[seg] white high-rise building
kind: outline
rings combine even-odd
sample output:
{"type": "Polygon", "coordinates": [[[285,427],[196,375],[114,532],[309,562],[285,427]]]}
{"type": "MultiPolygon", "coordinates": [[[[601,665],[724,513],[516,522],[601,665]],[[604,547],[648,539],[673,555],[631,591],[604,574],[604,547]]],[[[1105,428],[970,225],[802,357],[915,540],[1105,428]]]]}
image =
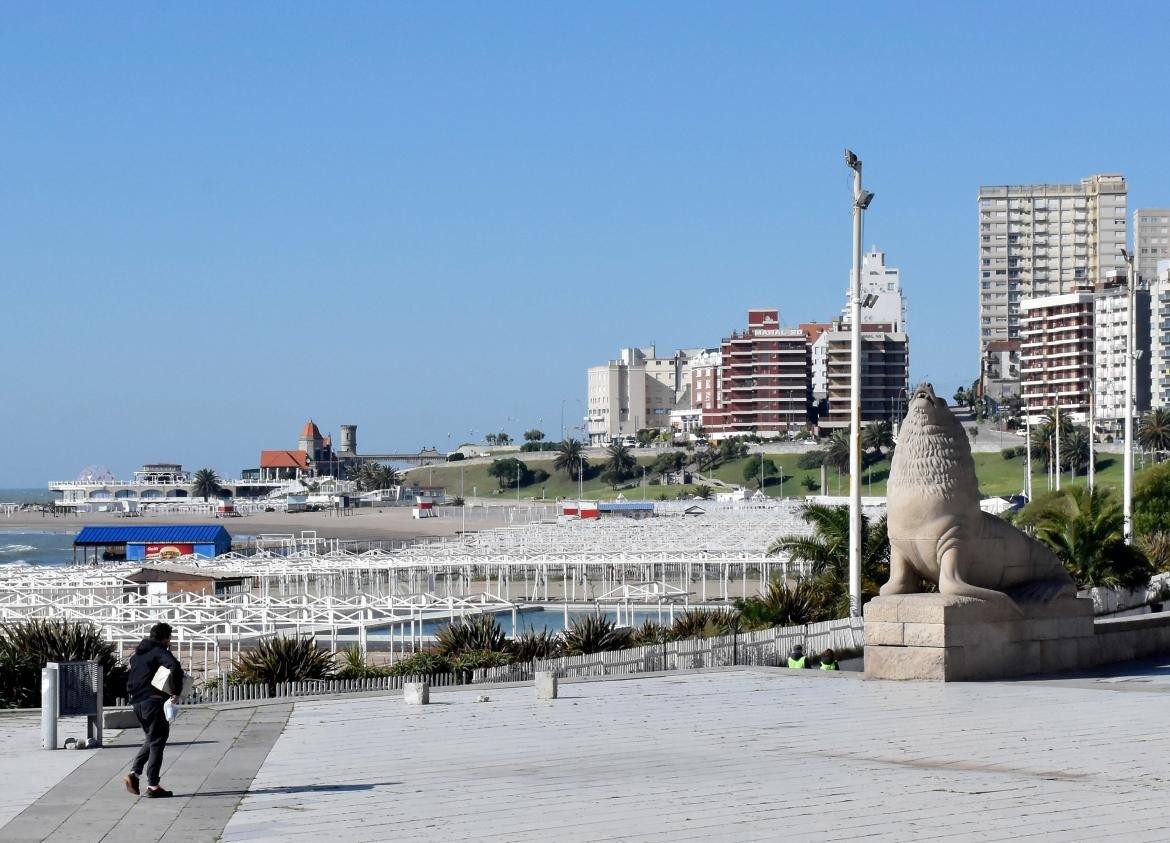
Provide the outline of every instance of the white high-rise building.
{"type": "MultiPolygon", "coordinates": [[[[900,269],[886,266],[886,255],[872,246],[870,251],[863,255],[861,282],[862,309],[861,320],[863,325],[880,324],[890,326],[883,330],[902,332],[906,330],[906,310],[900,282],[900,269]]],[[[846,305],[842,312],[842,323],[848,323],[851,319],[852,289],[846,289],[846,305]]]]}
{"type": "Polygon", "coordinates": [[[1155,274],[1150,283],[1150,337],[1151,357],[1150,364],[1151,386],[1151,407],[1170,407],[1170,260],[1162,260],[1156,266],[1155,274]]]}
{"type": "Polygon", "coordinates": [[[980,187],[978,195],[979,220],[980,357],[992,341],[1021,340],[1021,303],[1030,298],[1069,294],[1079,287],[1093,285],[1103,280],[1109,271],[1124,268],[1121,250],[1127,243],[1127,185],[1122,175],[1106,174],[1085,178],[1078,184],[1042,184],[980,187]]]}
{"type": "Polygon", "coordinates": [[[1094,418],[1097,431],[1116,433],[1122,431],[1125,411],[1126,375],[1125,364],[1129,327],[1132,319],[1135,329],[1135,348],[1141,353],[1134,370],[1134,403],[1136,412],[1143,412],[1150,407],[1150,367],[1149,363],[1150,333],[1150,292],[1143,286],[1135,291],[1135,315],[1130,316],[1125,272],[1114,272],[1095,288],[1094,294],[1093,353],[1094,367],[1094,418]]]}
{"type": "Polygon", "coordinates": [[[1133,214],[1133,238],[1136,272],[1140,281],[1152,282],[1157,274],[1159,261],[1170,260],[1170,208],[1146,208],[1135,210],[1133,214]]]}
{"type": "Polygon", "coordinates": [[[604,444],[617,437],[634,436],[641,428],[665,429],[671,426],[671,412],[691,408],[690,361],[708,350],[699,348],[677,350],[670,357],[658,358],[655,346],[638,348],[622,348],[618,358],[588,369],[588,408],[587,427],[590,444],[604,444]]]}

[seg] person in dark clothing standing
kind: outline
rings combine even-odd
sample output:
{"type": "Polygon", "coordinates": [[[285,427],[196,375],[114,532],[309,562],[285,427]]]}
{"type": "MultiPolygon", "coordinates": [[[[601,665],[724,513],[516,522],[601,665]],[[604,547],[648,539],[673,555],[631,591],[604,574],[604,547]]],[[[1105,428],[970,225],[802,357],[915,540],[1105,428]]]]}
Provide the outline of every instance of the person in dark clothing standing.
{"type": "Polygon", "coordinates": [[[134,758],[132,769],[123,779],[128,792],[140,796],[139,777],[145,768],[148,782],[146,796],[152,798],[169,797],[173,794],[160,786],[160,771],[170,726],[164,712],[164,703],[168,698],[176,704],[184,682],[183,672],[178,661],[169,651],[172,629],[167,623],[158,623],[151,628],[149,637],[140,642],[131,658],[127,685],[134,711],[145,733],[145,741],[134,758]],[[160,668],[167,668],[171,672],[166,686],[173,694],[159,689],[152,683],[160,668]]]}

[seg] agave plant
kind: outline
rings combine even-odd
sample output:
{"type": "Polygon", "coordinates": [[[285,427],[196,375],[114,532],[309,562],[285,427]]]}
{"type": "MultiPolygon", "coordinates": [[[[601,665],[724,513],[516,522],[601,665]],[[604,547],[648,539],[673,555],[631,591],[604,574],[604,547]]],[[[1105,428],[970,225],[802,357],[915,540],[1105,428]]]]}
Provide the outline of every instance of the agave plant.
{"type": "Polygon", "coordinates": [[[468,652],[506,652],[509,648],[508,639],[493,615],[483,614],[448,624],[439,629],[436,635],[438,653],[445,656],[453,656],[468,652]]]}
{"type": "Polygon", "coordinates": [[[544,628],[539,632],[529,630],[515,637],[510,643],[510,651],[517,662],[528,662],[537,659],[553,658],[561,654],[561,642],[558,636],[544,628]]]}
{"type": "Polygon", "coordinates": [[[261,639],[254,650],[242,654],[233,664],[233,672],[236,682],[267,685],[270,696],[274,696],[276,683],[327,679],[333,677],[335,670],[334,656],[318,647],[314,636],[300,636],[288,637],[278,636],[273,638],[261,639]]]}
{"type": "Polygon", "coordinates": [[[794,625],[810,623],[838,617],[837,590],[826,581],[827,577],[814,578],[801,578],[791,585],[781,579],[772,580],[763,595],[735,601],[743,627],[749,630],[758,630],[780,625],[794,625]]]}
{"type": "Polygon", "coordinates": [[[669,631],[670,640],[679,640],[698,637],[703,638],[731,634],[739,630],[739,620],[737,614],[716,609],[697,608],[686,611],[676,618],[669,631]]]}
{"type": "Polygon", "coordinates": [[[618,627],[614,621],[598,613],[582,616],[576,619],[571,626],[562,632],[562,639],[564,650],[567,655],[578,655],[617,650],[629,646],[632,635],[630,628],[618,627]]]}
{"type": "Polygon", "coordinates": [[[458,674],[460,682],[467,683],[471,681],[472,672],[476,669],[511,665],[515,658],[509,653],[485,651],[479,652],[466,652],[451,661],[451,669],[458,674]]]}
{"type": "Polygon", "coordinates": [[[0,626],[0,707],[16,706],[23,707],[40,705],[40,670],[49,662],[96,660],[102,668],[104,698],[107,705],[126,695],[126,668],[119,663],[114,644],[104,640],[99,630],[87,622],[48,620],[30,620],[0,626]]]}
{"type": "Polygon", "coordinates": [[[631,642],[633,646],[646,646],[662,643],[668,639],[669,630],[666,626],[648,619],[632,632],[631,642]]]}

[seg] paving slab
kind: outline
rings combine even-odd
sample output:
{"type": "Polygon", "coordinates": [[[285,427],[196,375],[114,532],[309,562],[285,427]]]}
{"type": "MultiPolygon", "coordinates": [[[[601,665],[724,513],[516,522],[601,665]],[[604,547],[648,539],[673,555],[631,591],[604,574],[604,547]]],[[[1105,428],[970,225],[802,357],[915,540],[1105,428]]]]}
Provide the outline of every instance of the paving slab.
{"type": "Polygon", "coordinates": [[[1170,739],[1159,727],[1134,732],[1131,724],[1160,722],[1165,688],[1111,693],[1112,684],[1003,683],[961,684],[837,681],[787,672],[731,671],[611,682],[562,683],[560,700],[537,701],[533,687],[493,689],[488,703],[476,703],[477,689],[439,694],[428,707],[408,707],[397,697],[299,703],[223,833],[223,841],[416,839],[421,840],[852,840],[1116,838],[1117,828],[1137,839],[1154,836],[1170,823],[1150,807],[1162,804],[1170,739]]]}
{"type": "Polygon", "coordinates": [[[125,791],[122,781],[141,739],[141,733],[126,731],[106,747],[97,751],[0,829],[0,841],[118,841],[122,843],[166,840],[204,843],[218,837],[287,720],[292,705],[285,704],[259,707],[189,708],[173,726],[163,765],[162,782],[177,795],[164,801],[133,797],[125,791]]]}
{"type": "MultiPolygon", "coordinates": [[[[52,787],[91,757],[94,751],[44,751],[41,746],[40,710],[0,712],[0,828],[33,803],[52,787]]],[[[58,729],[59,738],[62,742],[70,736],[84,736],[86,732],[86,718],[60,718],[58,729]]],[[[107,740],[115,740],[118,733],[107,730],[105,736],[107,740]]]]}

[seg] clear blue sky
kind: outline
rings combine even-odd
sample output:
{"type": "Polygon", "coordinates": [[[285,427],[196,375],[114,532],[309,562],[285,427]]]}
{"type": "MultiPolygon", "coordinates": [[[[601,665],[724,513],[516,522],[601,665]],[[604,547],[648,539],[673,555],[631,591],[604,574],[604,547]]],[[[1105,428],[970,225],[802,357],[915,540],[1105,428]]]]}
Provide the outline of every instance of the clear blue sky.
{"type": "Polygon", "coordinates": [[[849,179],[841,151],[848,144],[864,158],[867,187],[877,192],[864,235],[901,268],[909,306],[913,379],[930,378],[947,393],[977,375],[976,190],[980,184],[1076,180],[1096,172],[1124,172],[1133,206],[1170,204],[1164,4],[1083,3],[877,4],[671,4],[621,4],[6,4],[0,23],[0,385],[6,446],[0,450],[0,486],[36,485],[100,462],[123,476],[144,461],[173,460],[235,476],[265,448],[293,447],[306,417],[336,433],[339,423],[357,422],[363,450],[463,442],[471,430],[559,429],[560,404],[577,421],[588,367],[633,344],[714,345],[754,307],[777,306],[788,323],[829,318],[843,306],[850,250],[849,179]]]}

